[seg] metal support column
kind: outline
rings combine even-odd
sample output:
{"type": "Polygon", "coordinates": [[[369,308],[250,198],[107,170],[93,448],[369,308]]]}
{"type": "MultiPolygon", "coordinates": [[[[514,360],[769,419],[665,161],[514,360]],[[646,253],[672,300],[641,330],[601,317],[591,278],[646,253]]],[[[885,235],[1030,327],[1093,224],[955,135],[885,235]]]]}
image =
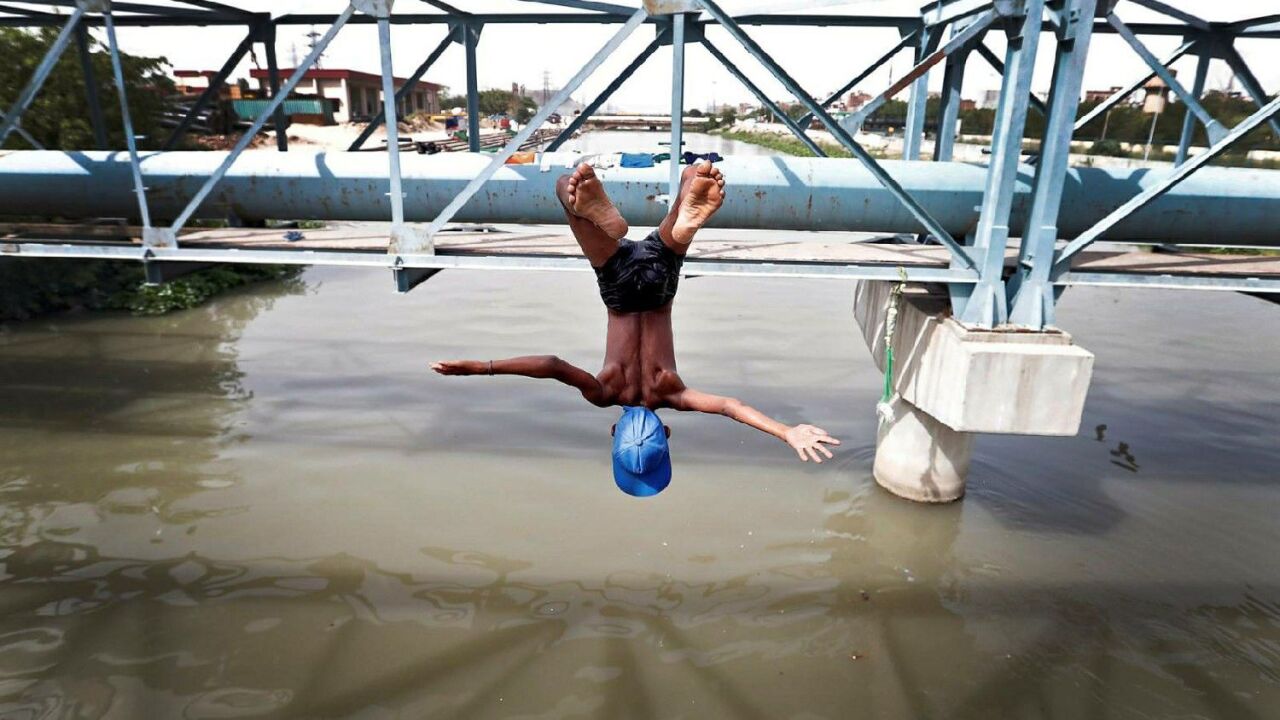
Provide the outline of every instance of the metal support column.
{"type": "MultiPolygon", "coordinates": [[[[955,140],[958,127],[958,118],[962,96],[962,90],[965,68],[973,45],[966,45],[949,55],[945,64],[942,94],[939,109],[939,119],[933,159],[937,161],[949,161],[953,158],[955,140]]],[[[974,42],[981,43],[980,36],[974,42]]]]}
{"type": "Polygon", "coordinates": [[[143,245],[149,247],[159,240],[152,227],[141,170],[135,135],[129,106],[115,27],[109,0],[100,0],[103,7],[103,18],[113,70],[114,79],[121,109],[122,127],[130,158],[133,184],[143,228],[143,245]]]}
{"type": "MultiPolygon", "coordinates": [[[[1186,160],[1193,137],[1196,124],[1196,119],[1193,113],[1187,111],[1184,116],[1184,120],[1178,147],[1174,162],[1175,165],[1180,165],[1186,160]]],[[[1197,99],[1203,95],[1207,74],[1212,57],[1206,48],[1200,48],[1197,58],[1197,63],[1195,75],[1191,92],[1197,99]]]]}
{"type": "Polygon", "coordinates": [[[481,151],[480,135],[480,117],[477,65],[477,48],[481,27],[468,22],[465,26],[464,44],[466,65],[466,88],[467,98],[468,138],[469,150],[475,154],[481,151]]]}
{"type": "MultiPolygon", "coordinates": [[[[907,113],[903,129],[903,160],[917,160],[923,143],[925,117],[927,113],[928,87],[928,67],[912,82],[907,103],[907,113]]],[[[941,38],[942,28],[925,26],[922,30],[920,44],[916,50],[916,64],[923,62],[937,47],[941,38]]]]}
{"type": "Polygon", "coordinates": [[[1009,237],[1009,224],[1029,103],[1030,91],[1041,32],[1044,0],[1028,0],[1020,7],[1024,14],[1001,19],[1008,39],[999,103],[994,120],[990,160],[978,225],[973,234],[972,253],[978,262],[979,280],[976,285],[952,284],[950,290],[954,315],[966,324],[982,327],[992,327],[1007,321],[1007,301],[1003,275],[1005,252],[1009,237]]]}
{"type": "Polygon", "coordinates": [[[77,6],[51,46],[46,52],[34,73],[0,123],[0,148],[9,136],[20,123],[22,114],[26,111],[45,82],[68,45],[85,12],[83,7],[77,6]]]}
{"type": "Polygon", "coordinates": [[[670,112],[671,116],[669,194],[668,205],[674,208],[679,195],[681,171],[681,158],[683,151],[684,76],[685,72],[685,15],[677,12],[672,18],[672,79],[670,112]]]}
{"type": "Polygon", "coordinates": [[[92,64],[92,58],[89,33],[85,25],[79,25],[76,29],[76,40],[85,88],[86,101],[97,149],[102,150],[108,149],[108,137],[98,90],[98,86],[92,64]]]}
{"type": "Polygon", "coordinates": [[[399,97],[395,92],[391,46],[391,17],[392,0],[374,0],[374,11],[377,21],[380,56],[383,105],[383,114],[386,120],[387,142],[387,152],[389,163],[389,196],[392,219],[390,247],[393,252],[401,246],[414,244],[415,239],[410,237],[411,231],[405,224],[404,201],[400,152],[398,137],[399,97]]]}
{"type": "Polygon", "coordinates": [[[1070,147],[1098,0],[1064,0],[1060,17],[1065,20],[1058,28],[1058,43],[1049,102],[1049,109],[1039,160],[1036,169],[1032,203],[1024,229],[1016,268],[1009,281],[1011,323],[1038,330],[1054,322],[1055,291],[1051,278],[1058,229],[1057,224],[1069,158],[1070,147]]]}
{"type": "MultiPolygon", "coordinates": [[[[268,76],[271,96],[274,100],[281,92],[278,63],[276,53],[276,24],[272,21],[265,25],[263,41],[268,67],[268,76]]],[[[284,152],[288,150],[287,123],[286,115],[282,103],[276,103],[273,118],[276,134],[278,151],[284,152]]]]}

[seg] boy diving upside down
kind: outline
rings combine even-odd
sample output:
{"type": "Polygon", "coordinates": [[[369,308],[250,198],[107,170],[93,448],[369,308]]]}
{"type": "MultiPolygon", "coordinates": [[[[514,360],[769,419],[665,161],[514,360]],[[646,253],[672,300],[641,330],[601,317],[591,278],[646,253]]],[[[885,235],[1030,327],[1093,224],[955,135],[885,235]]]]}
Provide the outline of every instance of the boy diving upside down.
{"type": "Polygon", "coordinates": [[[807,424],[789,426],[736,399],[688,388],[676,371],[671,312],[683,261],[696,233],[723,204],[725,181],[720,170],[705,162],[685,168],[677,201],[659,227],[638,243],[624,239],[629,226],[605,193],[604,186],[589,165],[583,164],[558,180],[556,189],[573,234],[596,273],[601,297],[609,314],[603,367],[596,376],[553,355],[529,356],[495,360],[452,360],[433,363],[432,368],[442,375],[510,375],[554,379],[579,390],[586,401],[601,407],[623,405],[624,413],[614,428],[614,478],[625,492],[641,496],[659,493],[669,482],[671,473],[667,439],[670,433],[653,411],[664,408],[724,415],[783,440],[805,461],[833,457],[826,445],[840,444],[823,429],[807,424]]]}

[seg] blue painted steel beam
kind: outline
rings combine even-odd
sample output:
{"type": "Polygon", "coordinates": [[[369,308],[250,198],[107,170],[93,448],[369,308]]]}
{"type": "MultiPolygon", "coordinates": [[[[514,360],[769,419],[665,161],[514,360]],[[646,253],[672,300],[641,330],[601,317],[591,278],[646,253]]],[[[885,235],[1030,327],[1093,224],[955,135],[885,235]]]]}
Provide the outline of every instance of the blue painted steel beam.
{"type": "Polygon", "coordinates": [[[672,16],[672,73],[670,113],[671,117],[669,175],[669,194],[668,205],[674,207],[679,195],[681,168],[681,156],[684,151],[683,132],[685,67],[685,30],[686,18],[683,12],[672,16]]]}
{"type": "Polygon", "coordinates": [[[76,41],[85,88],[86,102],[97,149],[102,150],[108,149],[108,137],[100,100],[98,92],[98,86],[92,64],[92,57],[89,37],[87,28],[82,24],[76,28],[76,41]]]}
{"type": "Polygon", "coordinates": [[[377,24],[379,43],[383,106],[383,115],[387,120],[387,155],[389,166],[389,196],[391,208],[392,232],[393,238],[405,233],[404,207],[404,195],[402,186],[401,159],[398,136],[398,98],[394,88],[393,64],[391,42],[391,26],[388,19],[389,9],[384,13],[380,7],[377,24]]]}
{"type": "MultiPolygon", "coordinates": [[[[1196,116],[1188,111],[1184,116],[1184,121],[1174,162],[1175,166],[1182,164],[1187,158],[1196,125],[1196,116]]],[[[1191,92],[1197,98],[1202,97],[1212,56],[1206,47],[1198,53],[1196,69],[1191,92]]]]}
{"type": "Polygon", "coordinates": [[[481,151],[479,98],[477,56],[477,47],[482,26],[469,24],[463,25],[466,72],[467,118],[468,143],[470,152],[477,153],[481,151]]]}
{"type": "Polygon", "coordinates": [[[999,103],[993,123],[992,151],[978,223],[973,235],[973,255],[978,261],[979,281],[975,286],[952,288],[952,304],[957,316],[964,323],[981,327],[990,327],[1003,323],[1008,317],[1006,289],[1003,279],[1005,252],[1010,235],[1010,223],[1019,170],[1019,162],[1033,76],[1042,26],[1044,0],[1027,0],[1023,6],[1023,16],[1005,19],[1003,23],[1007,38],[1007,49],[999,103]]]}
{"type": "MultiPolygon", "coordinates": [[[[902,131],[904,160],[918,160],[924,137],[924,125],[927,108],[929,73],[932,65],[962,47],[955,42],[961,39],[967,44],[969,35],[984,32],[994,15],[989,12],[986,16],[973,23],[960,36],[954,37],[948,47],[937,50],[944,29],[941,25],[922,28],[920,44],[916,48],[917,65],[903,78],[915,77],[911,83],[907,103],[907,112],[902,131]]],[[[870,102],[859,111],[862,117],[867,117],[872,110],[870,102]]]]}
{"type": "Polygon", "coordinates": [[[262,40],[267,60],[269,89],[275,106],[273,117],[275,128],[277,144],[277,149],[282,152],[287,152],[288,144],[287,121],[283,106],[283,102],[292,88],[285,89],[283,97],[281,94],[280,79],[276,48],[277,33],[275,23],[267,23],[264,27],[262,40]]]}
{"type": "Polygon", "coordinates": [[[103,16],[115,83],[121,111],[122,125],[129,157],[133,186],[141,219],[144,227],[143,244],[149,244],[153,240],[150,216],[144,182],[141,174],[139,157],[127,95],[120,54],[111,9],[109,5],[103,16]]]}
{"type": "Polygon", "coordinates": [[[1031,210],[1019,247],[1018,264],[1008,282],[1010,301],[1009,322],[1037,330],[1054,323],[1056,296],[1051,280],[1055,245],[1064,225],[1081,212],[1079,206],[1066,201],[1070,148],[1083,82],[1083,77],[1094,26],[1092,22],[1099,0],[1066,0],[1063,17],[1077,19],[1060,27],[1049,101],[1050,107],[1035,173],[1035,187],[1031,210]],[[1064,205],[1072,210],[1064,217],[1060,211],[1064,205]]]}
{"type": "Polygon", "coordinates": [[[1183,22],[1199,30],[1209,30],[1211,26],[1208,22],[1194,15],[1167,4],[1158,0],[1129,0],[1135,4],[1142,6],[1183,22]]]}
{"type": "MultiPolygon", "coordinates": [[[[721,165],[729,182],[725,205],[711,223],[716,227],[822,231],[915,232],[919,223],[870,170],[846,159],[738,156],[726,158],[721,165]]],[[[384,220],[390,216],[386,158],[376,153],[297,153],[252,152],[238,156],[199,212],[199,218],[219,218],[231,213],[245,220],[280,219],[384,220]]],[[[1228,239],[1235,245],[1280,246],[1274,227],[1275,208],[1280,206],[1280,171],[1210,167],[1197,173],[1106,234],[1108,240],[1205,244],[1228,239]]],[[[133,203],[129,163],[122,153],[91,152],[15,151],[0,155],[0,215],[46,215],[69,218],[117,217],[129,214],[133,203]]],[[[563,212],[553,190],[557,175],[570,170],[580,157],[577,153],[551,153],[538,165],[502,165],[452,219],[461,222],[562,224],[563,212]]],[[[974,164],[886,161],[883,166],[948,230],[961,236],[977,226],[988,170],[974,164]]],[[[1082,233],[1125,201],[1159,182],[1162,174],[1143,169],[1077,167],[1063,173],[1062,205],[1073,210],[1061,216],[1061,237],[1082,233]]],[[[492,162],[488,155],[444,153],[433,155],[406,154],[402,160],[406,221],[430,220],[492,162]]],[[[224,152],[143,153],[141,165],[153,217],[174,218],[230,156],[224,152]]],[[[614,168],[603,174],[607,191],[633,226],[657,226],[668,210],[653,198],[667,192],[666,167],[638,169],[614,168]]],[[[1014,238],[1023,232],[1031,202],[1033,168],[1018,167],[1009,229],[1014,238]]]]}

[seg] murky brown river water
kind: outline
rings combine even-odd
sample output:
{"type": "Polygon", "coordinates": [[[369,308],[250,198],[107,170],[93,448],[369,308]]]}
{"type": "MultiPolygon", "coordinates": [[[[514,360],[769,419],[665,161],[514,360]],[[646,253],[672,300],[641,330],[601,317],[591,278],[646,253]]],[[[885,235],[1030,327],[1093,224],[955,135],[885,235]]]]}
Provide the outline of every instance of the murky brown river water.
{"type": "Polygon", "coordinates": [[[443,273],[408,296],[396,296],[385,273],[313,268],[299,282],[258,285],[172,317],[63,316],[0,330],[0,718],[456,717],[743,718],[1280,718],[1280,372],[1280,308],[1242,295],[1077,289],[1065,295],[1059,319],[1098,359],[1081,433],[1075,438],[980,437],[967,499],[945,507],[919,507],[881,492],[870,478],[879,378],[853,325],[849,283],[695,278],[683,282],[675,319],[682,374],[693,385],[738,396],[789,421],[815,421],[845,440],[834,463],[804,466],[779,442],[724,419],[669,413],[676,477],[663,495],[643,501],[620,494],[609,475],[609,425],[616,416],[545,380],[437,377],[426,370],[430,359],[554,352],[584,366],[599,362],[605,322],[590,273],[443,273]]]}

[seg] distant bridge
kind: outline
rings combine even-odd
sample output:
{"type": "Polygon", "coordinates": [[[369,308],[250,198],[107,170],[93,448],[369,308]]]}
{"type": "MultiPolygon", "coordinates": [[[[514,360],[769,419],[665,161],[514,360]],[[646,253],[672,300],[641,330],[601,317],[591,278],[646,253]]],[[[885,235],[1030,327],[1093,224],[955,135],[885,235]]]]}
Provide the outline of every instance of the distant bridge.
{"type": "MultiPolygon", "coordinates": [[[[672,117],[668,115],[590,115],[580,127],[586,129],[609,130],[644,130],[649,131],[670,130],[672,125],[672,117]]],[[[706,126],[710,122],[710,118],[704,117],[685,116],[682,120],[683,126],[695,129],[706,126]]]]}

